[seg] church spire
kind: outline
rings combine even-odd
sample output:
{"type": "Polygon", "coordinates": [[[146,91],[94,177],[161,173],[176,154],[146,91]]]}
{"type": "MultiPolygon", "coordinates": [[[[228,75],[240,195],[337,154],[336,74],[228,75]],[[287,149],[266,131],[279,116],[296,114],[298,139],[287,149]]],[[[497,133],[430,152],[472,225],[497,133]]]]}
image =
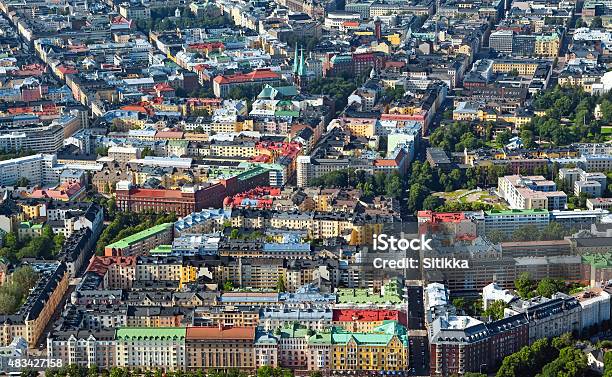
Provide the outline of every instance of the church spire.
{"type": "Polygon", "coordinates": [[[298,73],[298,63],[299,65],[298,58],[298,46],[296,41],[294,52],[293,69],[293,73],[296,74],[298,73]]]}
{"type": "Polygon", "coordinates": [[[304,76],[306,72],[306,70],[304,58],[304,50],[302,46],[300,53],[300,56],[297,74],[299,75],[297,76],[304,76]]]}

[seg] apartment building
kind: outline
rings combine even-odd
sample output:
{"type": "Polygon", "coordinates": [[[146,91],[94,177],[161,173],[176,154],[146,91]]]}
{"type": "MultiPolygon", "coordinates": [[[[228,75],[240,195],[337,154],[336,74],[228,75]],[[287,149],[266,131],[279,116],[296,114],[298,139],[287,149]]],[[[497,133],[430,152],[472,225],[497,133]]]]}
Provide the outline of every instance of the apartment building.
{"type": "Polygon", "coordinates": [[[164,223],[152,227],[105,246],[105,256],[124,256],[137,255],[148,251],[160,245],[167,244],[171,244],[173,237],[173,223],[164,223]]]}
{"type": "Polygon", "coordinates": [[[429,332],[430,352],[430,372],[432,376],[446,376],[454,374],[463,374],[467,372],[476,372],[485,373],[503,360],[504,357],[520,350],[523,346],[528,345],[528,322],[526,316],[521,314],[510,316],[501,320],[485,323],[468,316],[457,316],[450,313],[439,317],[432,322],[429,332]]]}
{"type": "Polygon", "coordinates": [[[341,327],[348,331],[355,332],[368,332],[382,325],[387,321],[395,321],[404,326],[407,326],[407,318],[405,312],[397,310],[380,310],[341,309],[333,309],[332,325],[341,327]]]}
{"type": "Polygon", "coordinates": [[[541,229],[547,226],[550,222],[550,212],[546,209],[513,209],[511,210],[491,210],[485,212],[484,221],[484,228],[485,234],[494,231],[500,231],[509,236],[518,229],[527,225],[531,225],[541,229]]]}
{"type": "Polygon", "coordinates": [[[53,169],[57,166],[57,157],[52,154],[37,154],[35,155],[18,158],[2,161],[0,161],[0,185],[8,186],[13,185],[20,179],[26,178],[30,185],[46,185],[57,184],[59,181],[59,172],[53,169]]]}
{"type": "Polygon", "coordinates": [[[511,209],[546,209],[551,210],[564,209],[567,203],[567,196],[563,191],[558,191],[554,182],[547,180],[542,176],[530,176],[513,175],[498,178],[498,195],[508,202],[511,209]]]}
{"type": "Polygon", "coordinates": [[[331,332],[331,366],[332,370],[371,371],[400,371],[405,370],[409,367],[408,344],[407,329],[396,321],[389,321],[378,327],[373,328],[370,332],[354,332],[335,330],[331,332]]]}
{"type": "Polygon", "coordinates": [[[505,315],[514,315],[524,313],[527,317],[529,321],[529,345],[539,339],[556,337],[566,333],[571,333],[575,331],[581,331],[581,307],[579,301],[575,298],[561,293],[557,293],[550,298],[542,297],[537,297],[527,301],[519,300],[511,303],[510,308],[505,309],[505,315]]]}
{"type": "Polygon", "coordinates": [[[279,74],[268,69],[258,69],[246,74],[235,74],[226,76],[220,75],[213,79],[213,90],[216,97],[227,97],[231,89],[239,87],[259,87],[260,89],[267,84],[273,86],[281,85],[282,79],[279,74]]]}
{"type": "Polygon", "coordinates": [[[117,182],[116,192],[117,206],[120,210],[140,212],[147,210],[173,212],[180,216],[185,216],[209,207],[217,208],[221,207],[225,198],[258,186],[268,186],[270,174],[266,168],[256,167],[226,179],[222,179],[217,183],[203,187],[197,186],[182,186],[180,190],[164,189],[153,189],[137,187],[126,181],[117,182]]]}
{"type": "Polygon", "coordinates": [[[8,314],[0,316],[0,342],[3,347],[11,343],[14,337],[23,337],[28,343],[28,347],[35,348],[41,336],[57,307],[60,303],[68,287],[68,275],[65,264],[58,262],[38,262],[31,264],[32,268],[39,273],[39,278],[36,284],[29,293],[25,301],[19,308],[15,314],[8,314]]]}
{"type": "Polygon", "coordinates": [[[255,327],[236,327],[226,328],[221,325],[214,327],[188,327],[186,330],[185,345],[187,358],[186,363],[189,370],[212,369],[226,369],[233,368],[247,370],[251,370],[255,369],[254,351],[255,331],[255,327]]]}
{"type": "Polygon", "coordinates": [[[186,329],[184,328],[118,328],[116,331],[116,367],[122,367],[148,369],[156,369],[161,368],[165,370],[185,370],[187,364],[185,340],[186,336],[186,329]]]}
{"type": "Polygon", "coordinates": [[[76,329],[69,331],[56,331],[48,335],[46,344],[47,346],[47,358],[56,360],[59,359],[66,365],[75,365],[88,368],[94,366],[103,367],[116,365],[115,357],[116,353],[115,330],[107,330],[93,331],[76,329]]]}

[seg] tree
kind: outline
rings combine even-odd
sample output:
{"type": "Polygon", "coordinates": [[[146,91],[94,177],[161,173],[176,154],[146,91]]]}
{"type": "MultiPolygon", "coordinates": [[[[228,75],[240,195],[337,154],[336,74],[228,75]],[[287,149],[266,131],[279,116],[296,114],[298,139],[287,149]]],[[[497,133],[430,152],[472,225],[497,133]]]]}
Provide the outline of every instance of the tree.
{"type": "Polygon", "coordinates": [[[495,139],[498,144],[502,147],[509,143],[510,139],[512,138],[512,134],[509,130],[505,129],[497,135],[495,139]]]}
{"type": "Polygon", "coordinates": [[[15,186],[20,187],[26,187],[30,185],[30,181],[25,177],[21,177],[15,182],[15,186]]]}
{"type": "Polygon", "coordinates": [[[422,207],[425,210],[435,210],[441,203],[440,198],[434,195],[429,195],[424,199],[422,207]]]}
{"type": "Polygon", "coordinates": [[[422,204],[429,193],[429,190],[423,185],[419,183],[416,183],[410,186],[407,205],[410,210],[416,211],[421,208],[422,204]]]}
{"type": "Polygon", "coordinates": [[[515,241],[532,241],[539,240],[540,236],[540,232],[538,228],[534,225],[526,225],[520,227],[513,232],[512,239],[515,241]]]}
{"type": "Polygon", "coordinates": [[[230,291],[234,290],[234,287],[232,282],[228,280],[223,285],[223,291],[230,291]]]}
{"type": "Polygon", "coordinates": [[[39,375],[38,371],[37,371],[29,367],[22,370],[20,376],[23,377],[36,377],[39,375]]]}
{"type": "Polygon", "coordinates": [[[460,310],[464,310],[466,307],[466,302],[464,298],[463,297],[459,297],[452,300],[452,305],[456,308],[460,310]]]}
{"type": "Polygon", "coordinates": [[[507,241],[508,238],[506,234],[500,230],[494,229],[493,230],[486,232],[486,238],[493,243],[496,244],[507,241]]]}
{"type": "Polygon", "coordinates": [[[604,27],[603,26],[602,18],[600,16],[596,16],[592,19],[590,27],[594,29],[600,28],[604,27]]]}
{"type": "Polygon", "coordinates": [[[402,191],[403,186],[400,178],[398,174],[394,173],[395,174],[387,175],[388,180],[386,180],[385,185],[385,189],[387,197],[400,198],[402,191]]]}
{"type": "Polygon", "coordinates": [[[277,292],[281,293],[286,291],[286,286],[285,279],[283,275],[279,275],[277,282],[276,287],[277,292]]]}
{"type": "Polygon", "coordinates": [[[556,377],[560,376],[567,377],[582,377],[588,368],[587,358],[585,354],[582,350],[572,347],[566,347],[561,350],[558,357],[553,361],[543,367],[542,372],[537,375],[537,377],[556,377]]]}
{"type": "Polygon", "coordinates": [[[12,282],[22,287],[33,287],[37,283],[39,276],[37,272],[30,266],[23,266],[16,269],[11,276],[12,282]]]}
{"type": "Polygon", "coordinates": [[[7,292],[0,292],[0,314],[10,314],[14,313],[17,309],[19,303],[18,303],[17,299],[14,295],[7,292]]]}
{"type": "Polygon", "coordinates": [[[483,316],[488,317],[489,317],[493,320],[497,320],[505,318],[504,317],[504,310],[507,306],[507,305],[504,301],[500,300],[496,300],[488,305],[487,309],[483,312],[483,316]]]}
{"type": "Polygon", "coordinates": [[[604,370],[603,377],[612,377],[612,352],[606,352],[604,355],[604,370]]]}
{"type": "Polygon", "coordinates": [[[148,156],[155,156],[155,154],[153,150],[149,147],[145,147],[141,152],[141,158],[144,158],[148,156]]]}
{"type": "Polygon", "coordinates": [[[550,222],[542,231],[540,237],[543,240],[553,240],[562,239],[566,234],[567,236],[568,230],[564,226],[557,222],[550,222]]]}
{"type": "Polygon", "coordinates": [[[538,283],[536,291],[538,295],[550,298],[553,294],[563,290],[564,284],[562,281],[554,279],[548,278],[544,278],[538,283]]]}
{"type": "Polygon", "coordinates": [[[97,148],[96,146],[95,153],[99,156],[108,156],[108,152],[109,148],[107,147],[102,146],[98,146],[97,148]]]}
{"type": "Polygon", "coordinates": [[[525,346],[520,350],[504,358],[502,364],[498,370],[496,377],[533,377],[540,369],[558,356],[558,352],[555,348],[551,347],[548,339],[544,338],[536,341],[530,346],[525,346]]]}
{"type": "Polygon", "coordinates": [[[523,271],[518,277],[515,282],[515,287],[518,293],[521,298],[529,298],[530,293],[534,290],[534,282],[530,278],[529,273],[523,271]]]}
{"type": "Polygon", "coordinates": [[[567,332],[558,337],[552,339],[552,346],[559,350],[571,346],[573,346],[575,343],[571,333],[567,332]]]}

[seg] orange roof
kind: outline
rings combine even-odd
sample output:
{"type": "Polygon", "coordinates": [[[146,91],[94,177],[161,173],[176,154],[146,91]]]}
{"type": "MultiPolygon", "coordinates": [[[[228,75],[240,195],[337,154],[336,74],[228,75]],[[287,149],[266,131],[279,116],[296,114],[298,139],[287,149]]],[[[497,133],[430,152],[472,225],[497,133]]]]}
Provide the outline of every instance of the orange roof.
{"type": "Polygon", "coordinates": [[[159,189],[154,189],[136,188],[130,190],[130,197],[141,197],[156,198],[179,199],[183,197],[181,190],[159,189]]]}
{"type": "Polygon", "coordinates": [[[142,113],[148,113],[147,109],[143,106],[139,105],[126,105],[121,107],[121,110],[132,111],[134,111],[142,113]]]}
{"type": "Polygon", "coordinates": [[[343,21],[343,26],[346,27],[357,27],[359,26],[359,22],[355,21],[345,21],[344,23],[343,21]]]}
{"type": "Polygon", "coordinates": [[[220,75],[214,78],[214,81],[219,84],[238,83],[269,79],[279,79],[280,75],[268,69],[261,69],[259,70],[255,70],[249,73],[245,74],[237,74],[226,76],[220,75]]]}
{"type": "Polygon", "coordinates": [[[182,139],[184,133],[181,131],[158,131],[155,135],[156,140],[157,139],[182,139]]]}
{"type": "Polygon", "coordinates": [[[174,91],[174,87],[173,89],[169,84],[165,83],[159,83],[154,86],[154,88],[155,90],[160,91],[174,91]]]}
{"type": "Polygon", "coordinates": [[[186,332],[186,339],[189,340],[241,340],[253,340],[255,336],[255,327],[232,327],[228,328],[218,327],[187,327],[186,332]]]}
{"type": "Polygon", "coordinates": [[[42,189],[34,190],[30,195],[31,198],[46,198],[61,199],[68,200],[76,194],[82,189],[82,185],[77,182],[67,182],[53,189],[42,189]]]}
{"type": "Polygon", "coordinates": [[[74,74],[78,72],[77,70],[71,67],[61,66],[60,65],[57,69],[60,73],[65,74],[74,74]]]}
{"type": "Polygon", "coordinates": [[[374,166],[384,166],[393,167],[397,166],[397,162],[395,160],[387,159],[375,159],[373,163],[374,166]]]}

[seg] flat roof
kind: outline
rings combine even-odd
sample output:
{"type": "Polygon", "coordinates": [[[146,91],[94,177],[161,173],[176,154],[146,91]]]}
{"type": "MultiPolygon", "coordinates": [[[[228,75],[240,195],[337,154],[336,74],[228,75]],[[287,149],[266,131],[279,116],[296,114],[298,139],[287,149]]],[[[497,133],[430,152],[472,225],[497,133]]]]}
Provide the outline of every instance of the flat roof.
{"type": "Polygon", "coordinates": [[[172,228],[174,223],[163,223],[165,224],[160,224],[139,232],[108,245],[105,247],[112,248],[127,248],[133,244],[158,234],[172,228]]]}

